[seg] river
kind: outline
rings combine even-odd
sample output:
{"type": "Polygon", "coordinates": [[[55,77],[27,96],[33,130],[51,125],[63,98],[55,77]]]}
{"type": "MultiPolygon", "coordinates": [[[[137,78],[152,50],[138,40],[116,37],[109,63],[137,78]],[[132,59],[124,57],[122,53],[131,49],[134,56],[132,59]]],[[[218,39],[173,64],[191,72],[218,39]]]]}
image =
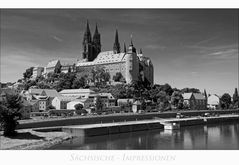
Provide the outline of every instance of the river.
{"type": "Polygon", "coordinates": [[[83,138],[81,137],[77,137],[51,147],[50,150],[139,150],[203,150],[239,150],[239,122],[235,123],[225,123],[205,126],[205,125],[194,126],[184,127],[179,130],[155,130],[134,132],[101,136],[87,137],[83,138]]]}

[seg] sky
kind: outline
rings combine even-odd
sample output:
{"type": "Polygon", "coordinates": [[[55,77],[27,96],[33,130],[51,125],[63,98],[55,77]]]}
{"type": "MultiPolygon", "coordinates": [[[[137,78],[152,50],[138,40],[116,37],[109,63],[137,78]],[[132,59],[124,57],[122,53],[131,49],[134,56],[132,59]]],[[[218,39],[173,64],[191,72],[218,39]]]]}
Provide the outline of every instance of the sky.
{"type": "Polygon", "coordinates": [[[176,88],[192,87],[202,90],[206,89],[208,93],[221,95],[225,93],[233,94],[235,88],[238,87],[238,10],[222,9],[212,9],[210,10],[194,9],[93,9],[12,9],[1,9],[0,32],[1,40],[0,44],[1,56],[1,82],[14,82],[21,78],[24,71],[31,66],[46,66],[49,60],[55,59],[59,59],[65,63],[74,61],[81,59],[83,35],[86,27],[86,21],[88,18],[90,25],[92,35],[94,34],[96,22],[101,36],[102,51],[112,50],[116,28],[118,31],[122,49],[124,41],[128,47],[130,40],[130,36],[132,35],[134,45],[138,51],[141,47],[144,55],[150,57],[154,66],[154,81],[158,84],[163,84],[167,83],[176,88]]]}

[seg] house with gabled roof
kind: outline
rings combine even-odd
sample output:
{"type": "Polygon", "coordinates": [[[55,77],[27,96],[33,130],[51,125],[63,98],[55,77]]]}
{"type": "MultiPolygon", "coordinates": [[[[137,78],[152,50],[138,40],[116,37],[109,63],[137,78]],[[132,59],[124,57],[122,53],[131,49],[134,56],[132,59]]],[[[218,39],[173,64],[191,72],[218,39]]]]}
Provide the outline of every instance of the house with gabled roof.
{"type": "Polygon", "coordinates": [[[199,93],[184,93],[183,96],[184,101],[184,105],[188,106],[189,109],[194,110],[206,110],[207,108],[207,99],[203,94],[199,93]]]}

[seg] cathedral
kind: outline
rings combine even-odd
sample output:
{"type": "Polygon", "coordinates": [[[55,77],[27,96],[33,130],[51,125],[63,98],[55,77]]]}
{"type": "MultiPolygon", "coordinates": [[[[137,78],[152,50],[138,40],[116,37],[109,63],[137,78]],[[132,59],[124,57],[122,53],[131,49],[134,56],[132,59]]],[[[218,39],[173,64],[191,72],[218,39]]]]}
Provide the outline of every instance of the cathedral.
{"type": "Polygon", "coordinates": [[[92,37],[88,20],[86,24],[86,29],[84,33],[83,44],[82,42],[83,49],[82,58],[76,63],[76,67],[83,68],[90,68],[98,66],[104,68],[110,75],[110,83],[115,83],[114,77],[118,74],[121,74],[124,82],[130,84],[135,81],[142,81],[150,85],[154,84],[154,70],[153,65],[150,58],[144,56],[141,49],[140,49],[139,53],[136,49],[133,44],[132,37],[128,50],[125,45],[122,52],[119,40],[118,32],[116,29],[115,37],[113,45],[113,50],[109,51],[101,51],[101,36],[96,25],[94,34],[92,39],[92,37]]]}

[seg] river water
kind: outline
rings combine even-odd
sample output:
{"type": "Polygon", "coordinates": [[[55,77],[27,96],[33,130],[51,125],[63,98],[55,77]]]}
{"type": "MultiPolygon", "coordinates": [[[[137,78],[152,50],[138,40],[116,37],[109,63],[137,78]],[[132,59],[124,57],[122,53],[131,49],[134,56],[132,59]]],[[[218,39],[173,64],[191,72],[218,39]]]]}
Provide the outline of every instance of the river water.
{"type": "Polygon", "coordinates": [[[189,150],[193,149],[198,150],[239,150],[239,122],[235,123],[225,123],[214,125],[210,125],[206,126],[204,125],[184,127],[179,130],[155,130],[126,133],[110,135],[89,137],[82,138],[78,137],[72,139],[51,147],[48,149],[67,150],[106,150],[138,150],[136,149],[145,150],[189,150]]]}

